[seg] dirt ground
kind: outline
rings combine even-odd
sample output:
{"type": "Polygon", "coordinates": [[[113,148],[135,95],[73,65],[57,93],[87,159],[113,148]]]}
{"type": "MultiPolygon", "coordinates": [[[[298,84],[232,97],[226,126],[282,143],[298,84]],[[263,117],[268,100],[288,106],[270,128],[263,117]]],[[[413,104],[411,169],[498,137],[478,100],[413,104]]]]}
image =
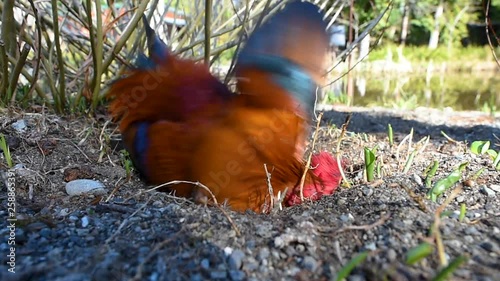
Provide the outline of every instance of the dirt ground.
{"type": "Polygon", "coordinates": [[[0,196],[0,280],[326,280],[334,280],[351,259],[361,253],[368,252],[367,258],[352,270],[348,280],[433,280],[442,269],[441,262],[452,262],[462,254],[467,260],[451,273],[448,280],[498,280],[500,273],[500,173],[494,169],[491,158],[470,153],[468,146],[474,140],[490,140],[494,149],[500,151],[500,117],[493,118],[478,112],[460,113],[421,108],[411,112],[394,110],[336,107],[325,112],[316,150],[335,151],[340,132],[339,128],[350,110],[353,115],[341,147],[342,156],[347,160],[346,175],[352,186],[342,188],[334,194],[316,201],[266,214],[226,212],[214,207],[201,206],[163,193],[145,192],[147,188],[133,172],[129,180],[123,164],[115,127],[104,114],[99,119],[59,117],[38,112],[29,113],[3,112],[0,118],[0,132],[6,136],[15,168],[7,170],[5,159],[0,159],[0,171],[3,177],[0,196]],[[451,194],[450,189],[434,203],[426,198],[425,170],[435,159],[440,163],[434,181],[445,177],[462,163],[469,162],[462,178],[454,188],[462,188],[441,213],[439,227],[445,255],[439,256],[436,242],[431,236],[436,211],[451,194]],[[9,272],[10,235],[7,206],[9,198],[5,188],[10,178],[14,178],[16,191],[15,273],[9,272]],[[104,184],[105,194],[67,195],[65,183],[78,178],[93,179],[104,184]],[[368,184],[363,177],[363,147],[376,147],[382,175],[368,184]],[[406,264],[407,253],[425,240],[432,245],[433,252],[414,265],[406,264]],[[406,144],[399,146],[413,127],[412,149],[421,149],[407,172],[403,172],[409,149],[406,144]],[[395,145],[390,148],[387,138],[387,126],[390,122],[395,133],[395,145]],[[467,208],[464,220],[458,220],[462,202],[467,208]],[[484,171],[476,180],[474,176],[482,167],[484,171]],[[452,140],[446,139],[440,132],[445,132],[452,140]],[[430,142],[421,141],[428,134],[430,142]]]}

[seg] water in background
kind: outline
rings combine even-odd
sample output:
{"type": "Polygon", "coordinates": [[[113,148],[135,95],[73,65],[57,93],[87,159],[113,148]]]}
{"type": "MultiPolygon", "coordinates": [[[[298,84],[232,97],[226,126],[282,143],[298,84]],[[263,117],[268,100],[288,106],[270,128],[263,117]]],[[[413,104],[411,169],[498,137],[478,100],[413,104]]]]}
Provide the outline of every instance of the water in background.
{"type": "Polygon", "coordinates": [[[406,109],[413,109],[421,106],[441,109],[449,107],[457,111],[477,110],[482,111],[500,111],[500,73],[496,72],[461,73],[446,72],[430,75],[423,73],[400,73],[375,75],[371,73],[354,73],[354,96],[349,98],[346,93],[347,75],[323,89],[323,102],[327,104],[338,103],[357,106],[370,107],[377,106],[406,109]]]}

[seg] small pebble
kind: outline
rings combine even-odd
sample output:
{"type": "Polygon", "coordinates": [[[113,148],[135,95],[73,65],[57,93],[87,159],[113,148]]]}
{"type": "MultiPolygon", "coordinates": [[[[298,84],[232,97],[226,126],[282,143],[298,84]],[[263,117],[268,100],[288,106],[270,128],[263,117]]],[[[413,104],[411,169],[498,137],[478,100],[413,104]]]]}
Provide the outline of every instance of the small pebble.
{"type": "Polygon", "coordinates": [[[86,228],[89,224],[89,220],[88,216],[85,216],[81,218],[81,224],[83,228],[86,228]]]}
{"type": "Polygon", "coordinates": [[[488,241],[487,241],[480,243],[480,247],[489,252],[494,253],[499,253],[500,255],[500,248],[496,245],[488,241]]]}
{"type": "Polygon", "coordinates": [[[372,195],[374,193],[373,188],[368,187],[364,187],[362,191],[365,196],[368,197],[372,195]]]}
{"type": "Polygon", "coordinates": [[[39,231],[41,237],[48,238],[51,236],[52,232],[49,228],[43,228],[45,229],[41,229],[40,232],[39,231]]]}
{"type": "Polygon", "coordinates": [[[234,250],[230,247],[225,247],[224,250],[224,254],[227,256],[231,255],[231,254],[233,251],[234,250]]]}
{"type": "Polygon", "coordinates": [[[243,265],[242,270],[247,272],[251,272],[256,270],[259,266],[257,261],[252,257],[250,256],[247,260],[243,265]]]}
{"type": "Polygon", "coordinates": [[[347,213],[349,214],[343,214],[340,216],[340,220],[344,222],[353,221],[354,219],[354,218],[351,213],[347,213]]]}
{"type": "Polygon", "coordinates": [[[211,279],[226,279],[227,277],[227,272],[225,271],[211,271],[210,274],[211,279]]]}
{"type": "Polygon", "coordinates": [[[470,244],[474,243],[474,241],[473,237],[469,235],[466,235],[462,238],[464,238],[465,242],[470,244]]]}
{"type": "Polygon", "coordinates": [[[229,261],[228,262],[231,269],[237,270],[241,268],[243,263],[243,259],[245,258],[245,253],[242,251],[238,249],[234,249],[236,250],[233,250],[229,257],[229,261]]]}
{"type": "Polygon", "coordinates": [[[496,193],[491,189],[485,186],[486,185],[481,185],[480,191],[484,194],[488,196],[489,197],[495,197],[496,193]]]}
{"type": "Polygon", "coordinates": [[[480,235],[480,233],[477,229],[476,227],[472,226],[465,228],[465,233],[468,235],[480,235]]]}
{"type": "Polygon", "coordinates": [[[299,253],[301,253],[305,251],[305,246],[302,244],[297,244],[295,248],[295,250],[299,253]]]}
{"type": "Polygon", "coordinates": [[[474,187],[476,184],[476,182],[470,179],[468,179],[464,181],[464,185],[468,187],[474,187]]]}
{"type": "Polygon", "coordinates": [[[423,185],[422,179],[419,175],[415,174],[413,174],[413,178],[416,183],[421,186],[423,185]]]}
{"type": "Polygon", "coordinates": [[[387,257],[390,262],[391,260],[391,262],[396,260],[397,256],[397,254],[395,250],[393,249],[389,249],[387,252],[387,257]]]}
{"type": "Polygon", "coordinates": [[[265,260],[270,256],[270,252],[268,248],[265,247],[260,249],[257,257],[259,261],[261,261],[265,260]]]}
{"type": "Polygon", "coordinates": [[[23,119],[19,119],[21,120],[18,120],[11,125],[11,127],[19,133],[23,133],[26,129],[27,128],[26,121],[23,119]]]}
{"type": "Polygon", "coordinates": [[[373,243],[369,243],[365,245],[365,248],[368,250],[375,251],[377,249],[376,244],[372,242],[373,243]]]}
{"type": "Polygon", "coordinates": [[[160,208],[164,206],[164,203],[162,201],[158,200],[157,200],[153,202],[152,205],[152,206],[156,208],[160,208]]]}
{"type": "Polygon", "coordinates": [[[309,270],[314,272],[317,268],[318,264],[316,260],[312,257],[310,256],[306,256],[303,261],[303,264],[305,268],[309,270]]]}
{"type": "Polygon", "coordinates": [[[347,203],[346,199],[341,198],[337,200],[337,204],[338,206],[342,206],[346,204],[347,203]]]}
{"type": "Polygon", "coordinates": [[[210,264],[208,259],[204,259],[200,262],[200,266],[204,269],[208,270],[210,268],[210,264]]]}
{"type": "Polygon", "coordinates": [[[244,280],[246,276],[245,273],[239,270],[230,270],[229,273],[230,279],[234,281],[239,281],[244,280]]]}

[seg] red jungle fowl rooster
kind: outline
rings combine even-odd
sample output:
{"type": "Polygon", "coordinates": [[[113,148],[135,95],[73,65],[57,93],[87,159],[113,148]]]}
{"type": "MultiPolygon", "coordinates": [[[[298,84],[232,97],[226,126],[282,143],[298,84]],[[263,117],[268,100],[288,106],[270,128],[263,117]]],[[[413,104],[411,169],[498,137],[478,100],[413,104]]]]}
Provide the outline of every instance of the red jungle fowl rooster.
{"type": "MultiPolygon", "coordinates": [[[[243,211],[249,209],[259,212],[267,212],[270,208],[271,198],[288,188],[285,204],[292,205],[300,203],[299,186],[304,169],[303,157],[306,140],[310,132],[310,120],[313,113],[317,86],[325,72],[325,61],[329,38],[326,29],[326,25],[318,7],[310,3],[296,1],[289,4],[263,25],[253,32],[245,46],[239,54],[236,69],[237,87],[240,93],[229,103],[227,116],[216,121],[213,127],[205,131],[201,143],[193,155],[191,178],[205,184],[214,194],[219,202],[224,199],[235,210],[243,211]],[[265,167],[270,174],[269,183],[265,167]]],[[[340,183],[341,176],[336,162],[329,153],[323,152],[313,157],[312,164],[314,168],[308,171],[304,188],[304,197],[313,200],[318,199],[324,194],[332,194],[340,183]]],[[[203,189],[197,188],[194,199],[210,198],[203,189]]]]}
{"type": "MultiPolygon", "coordinates": [[[[328,45],[328,36],[325,30],[326,26],[316,5],[297,1],[289,4],[254,32],[239,55],[236,71],[239,95],[235,95],[209,73],[207,66],[173,56],[145,22],[150,57],[139,56],[138,65],[126,77],[112,84],[108,96],[113,98],[110,109],[113,118],[120,121],[120,129],[126,147],[139,171],[150,184],[159,184],[174,180],[199,181],[211,190],[219,202],[226,201],[231,208],[238,211],[250,209],[259,212],[271,210],[271,197],[288,190],[284,205],[300,204],[299,185],[304,169],[303,158],[314,106],[316,89],[324,72],[323,63],[328,45]]],[[[339,168],[330,153],[323,152],[312,157],[312,168],[308,171],[304,187],[304,197],[313,200],[334,192],[340,183],[339,168]]],[[[178,196],[193,197],[196,201],[205,202],[208,194],[201,188],[189,185],[171,186],[178,196]]]]}

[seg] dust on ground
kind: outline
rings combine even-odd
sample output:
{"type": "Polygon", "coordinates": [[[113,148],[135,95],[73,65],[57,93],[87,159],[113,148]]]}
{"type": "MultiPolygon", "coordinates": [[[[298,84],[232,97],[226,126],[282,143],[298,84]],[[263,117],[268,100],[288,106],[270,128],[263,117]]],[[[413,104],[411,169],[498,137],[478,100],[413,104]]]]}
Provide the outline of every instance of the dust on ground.
{"type": "MultiPolygon", "coordinates": [[[[9,249],[8,209],[1,207],[0,237],[0,280],[332,280],[351,259],[360,253],[368,252],[367,258],[351,272],[347,280],[430,280],[440,272],[440,260],[436,251],[413,266],[405,263],[408,251],[423,242],[436,243],[429,238],[437,209],[450,194],[449,190],[435,203],[425,198],[428,189],[425,185],[424,171],[435,159],[440,163],[434,181],[443,178],[462,163],[469,162],[461,181],[455,186],[463,189],[444,210],[441,217],[440,230],[448,263],[463,254],[468,260],[452,273],[451,280],[495,280],[500,274],[500,175],[492,166],[492,160],[486,155],[477,156],[469,152],[467,145],[476,140],[491,140],[493,149],[500,150],[500,120],[481,113],[462,113],[425,109],[408,112],[397,110],[335,107],[333,111],[325,111],[316,149],[332,151],[336,148],[341,126],[349,110],[354,114],[341,146],[342,156],[347,159],[346,175],[353,185],[318,201],[276,211],[268,215],[227,211],[227,215],[217,208],[198,205],[163,193],[149,192],[134,172],[128,181],[114,127],[104,114],[100,119],[59,117],[38,112],[26,113],[6,112],[0,119],[0,132],[6,136],[16,168],[8,170],[1,159],[2,184],[15,173],[16,193],[15,273],[8,272],[9,249]],[[68,196],[65,189],[66,182],[77,178],[93,179],[105,184],[105,195],[68,196]],[[376,146],[382,178],[366,184],[363,174],[363,148],[376,146]],[[409,153],[407,145],[398,146],[410,132],[413,127],[412,148],[421,149],[407,173],[402,172],[409,153]],[[395,145],[390,147],[387,140],[387,126],[390,122],[395,133],[395,145]],[[459,222],[459,212],[462,202],[467,208],[466,217],[459,222]],[[475,180],[474,175],[483,168],[482,174],[475,180]],[[446,139],[441,132],[445,132],[452,140],[446,139]]],[[[6,186],[1,186],[0,205],[7,206],[6,186]]]]}

